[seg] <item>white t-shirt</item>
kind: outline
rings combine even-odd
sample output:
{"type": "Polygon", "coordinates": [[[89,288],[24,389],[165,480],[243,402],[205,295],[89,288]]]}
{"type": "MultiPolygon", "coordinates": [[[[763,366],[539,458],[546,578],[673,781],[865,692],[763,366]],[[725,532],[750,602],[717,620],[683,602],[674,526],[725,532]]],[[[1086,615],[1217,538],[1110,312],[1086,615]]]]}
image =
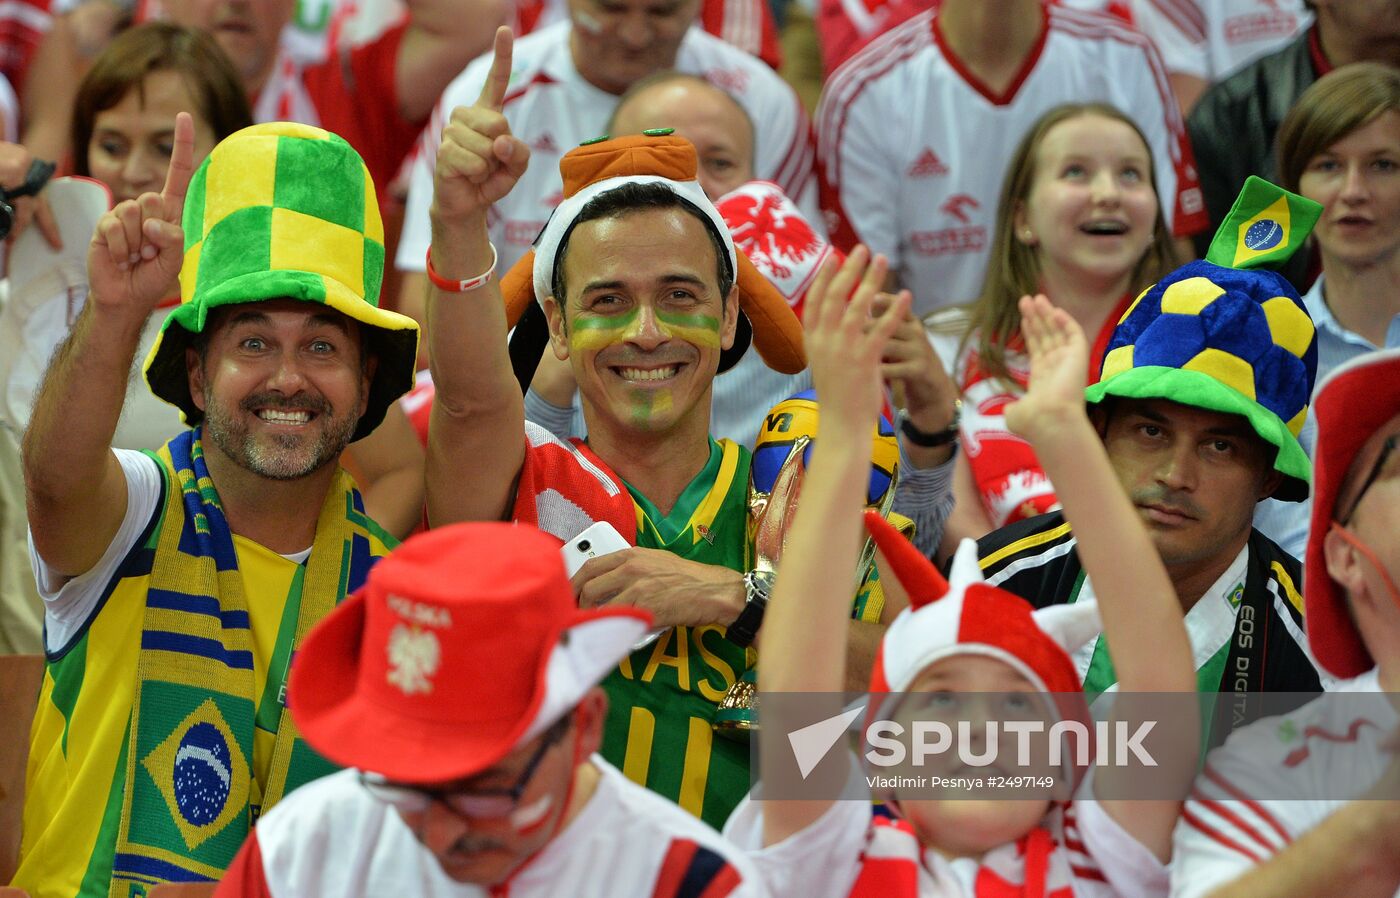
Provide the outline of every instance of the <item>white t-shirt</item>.
{"type": "MultiPolygon", "coordinates": [[[[1379,781],[1394,756],[1380,746],[1400,722],[1386,695],[1380,692],[1378,674],[1374,669],[1285,716],[1264,719],[1238,731],[1209,756],[1175,831],[1172,898],[1197,898],[1224,886],[1288,848],[1291,843],[1379,781]]],[[[1344,884],[1339,883],[1338,896],[1347,892],[1344,884]]]]}
{"type": "MultiPolygon", "coordinates": [[[[497,248],[499,269],[505,271],[526,253],[563,194],[558,164],[562,155],[582,142],[601,136],[619,98],[588,83],[576,70],[568,42],[572,26],[567,20],[528,35],[515,43],[511,81],[503,106],[513,133],[532,148],[529,167],[509,195],[494,205],[490,219],[490,238],[497,248]]],[[[816,219],[816,196],[810,123],[794,91],[763,62],[692,25],[681,43],[675,69],[700,76],[730,93],[747,110],[756,130],[755,177],[773,181],[795,200],[812,221],[816,219]]],[[[423,271],[430,240],[429,210],[433,189],[433,171],[442,128],[454,107],[475,103],[493,58],[490,53],[473,61],[445,90],[426,131],[412,167],[409,196],[395,264],[402,271],[423,271]]]]}
{"type": "MultiPolygon", "coordinates": [[[[1016,844],[1001,845],[979,858],[949,859],[921,845],[910,831],[875,817],[868,801],[838,800],[813,824],[775,845],[762,846],[763,803],[744,799],[724,826],[724,835],[751,855],[771,895],[799,898],[848,898],[864,868],[878,865],[891,881],[903,880],[898,868],[916,867],[919,898],[970,898],[985,894],[1020,894],[1021,866],[1016,844]],[[975,889],[979,875],[1013,884],[1002,891],[975,889]]],[[[1053,836],[1047,892],[1068,885],[1077,898],[1166,898],[1169,872],[1148,849],[1119,826],[1093,798],[1082,797],[1051,811],[1042,824],[1053,836]]],[[[852,778],[862,776],[852,755],[852,778]]],[[[1086,796],[1090,787],[1087,781],[1080,789],[1086,796]]],[[[880,892],[860,891],[861,898],[880,892]]]]}
{"type": "MultiPolygon", "coordinates": [[[[594,794],[576,817],[497,893],[516,898],[568,895],[574,898],[654,895],[662,882],[698,884],[696,891],[663,893],[740,897],[763,895],[757,873],[746,857],[711,829],[675,805],[626,779],[617,769],[595,754],[590,761],[602,774],[594,794]]],[[[357,770],[347,769],[305,785],[288,796],[260,820],[254,834],[261,857],[261,870],[242,870],[236,861],[233,876],[250,878],[260,873],[270,894],[277,896],[336,896],[342,898],[412,894],[424,898],[486,896],[489,890],[451,880],[394,809],[370,796],[359,783],[357,770]]],[[[245,882],[242,894],[264,894],[245,882]]]]}
{"type": "Polygon", "coordinates": [[[1003,96],[991,95],[945,47],[934,26],[935,11],[927,11],[894,28],[847,61],[830,77],[818,112],[817,131],[823,205],[834,244],[847,251],[857,240],[888,256],[903,285],[913,290],[915,311],[923,315],[941,306],[973,299],[981,290],[994,230],[998,199],[1010,158],[1023,134],[1045,111],[1065,102],[1107,101],[1130,115],[1145,135],[1155,161],[1155,177],[1166,220],[1177,235],[1191,235],[1208,224],[1188,140],[1159,56],[1145,37],[1111,17],[1051,5],[1042,43],[1033,49],[1024,69],[1003,96]]]}
{"type": "Polygon", "coordinates": [[[1190,75],[1211,82],[1218,81],[1254,60],[1279,48],[1311,24],[1313,17],[1301,0],[1131,0],[1134,25],[1154,41],[1169,72],[1190,75]]]}
{"type": "MultiPolygon", "coordinates": [[[[46,651],[58,653],[82,630],[95,612],[106,588],[131,550],[141,538],[157,509],[161,499],[164,476],[157,461],[142,452],[124,449],[113,449],[125,475],[127,487],[127,506],[123,520],[101,559],[90,570],[75,578],[67,579],[53,571],[40,556],[34,546],[31,532],[29,539],[30,562],[35,573],[39,593],[45,604],[44,638],[46,651]]],[[[303,551],[282,556],[298,564],[306,560],[311,551],[310,547],[303,551]]]]}

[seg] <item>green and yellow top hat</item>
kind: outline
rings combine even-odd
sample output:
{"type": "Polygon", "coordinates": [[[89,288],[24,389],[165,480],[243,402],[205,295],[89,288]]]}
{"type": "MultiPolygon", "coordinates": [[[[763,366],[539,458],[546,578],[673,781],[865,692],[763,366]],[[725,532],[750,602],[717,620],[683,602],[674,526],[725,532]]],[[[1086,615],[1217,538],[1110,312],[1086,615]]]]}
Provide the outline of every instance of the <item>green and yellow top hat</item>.
{"type": "Polygon", "coordinates": [[[1323,207],[1251,175],[1212,242],[1205,259],[1185,264],[1142,293],[1119,321],[1105,353],[1099,382],[1087,388],[1087,400],[1094,404],[1108,397],[1165,400],[1246,418],[1258,436],[1277,449],[1273,467],[1285,476],[1272,497],[1288,501],[1303,501],[1308,493],[1310,463],[1297,438],[1306,417],[1317,368],[1317,340],[1313,323],[1295,289],[1283,276],[1262,266],[1283,264],[1306,239],[1323,207]]]}
{"type": "Polygon", "coordinates": [[[413,386],[418,333],[414,319],[377,307],[385,262],[384,235],[373,181],[360,156],[345,140],[328,131],[300,124],[280,122],[255,125],[232,134],[217,145],[191,179],[184,207],[185,248],[180,280],[182,302],[169,316],[145,363],[145,376],[154,395],[178,407],[188,425],[198,424],[203,416],[190,397],[184,353],[206,326],[210,311],[218,307],[285,298],[326,305],[363,325],[367,350],[378,358],[366,409],[352,438],[367,436],[380,422],[390,404],[413,386]]]}

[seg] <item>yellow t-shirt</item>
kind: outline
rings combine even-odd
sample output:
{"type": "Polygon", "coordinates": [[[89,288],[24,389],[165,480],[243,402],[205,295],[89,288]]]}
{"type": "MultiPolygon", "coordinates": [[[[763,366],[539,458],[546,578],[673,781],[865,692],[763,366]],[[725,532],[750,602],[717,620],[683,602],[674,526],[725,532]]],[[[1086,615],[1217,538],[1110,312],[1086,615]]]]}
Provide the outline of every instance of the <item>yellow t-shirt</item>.
{"type": "MultiPolygon", "coordinates": [[[[49,657],[32,730],[20,865],[13,882],[37,898],[108,896],[124,796],[131,711],[136,700],[149,568],[160,533],[164,502],[159,502],[146,530],[125,558],[79,634],[57,655],[49,657]]],[[[256,704],[252,767],[251,804],[260,805],[271,762],[301,598],[303,565],[235,534],[233,541],[249,612],[256,704]]],[[[371,554],[382,557],[388,547],[373,538],[371,554]]],[[[150,775],[138,768],[137,777],[150,775]]]]}

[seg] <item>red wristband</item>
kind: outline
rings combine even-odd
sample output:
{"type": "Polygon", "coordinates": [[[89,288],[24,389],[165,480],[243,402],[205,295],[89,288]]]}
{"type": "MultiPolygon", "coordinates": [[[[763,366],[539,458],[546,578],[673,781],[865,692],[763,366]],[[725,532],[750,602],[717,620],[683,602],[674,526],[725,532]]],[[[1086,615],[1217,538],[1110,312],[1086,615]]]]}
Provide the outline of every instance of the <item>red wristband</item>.
{"type": "Polygon", "coordinates": [[[441,277],[434,269],[431,257],[431,244],[428,250],[426,260],[426,273],[433,286],[444,292],[463,293],[479,288],[491,281],[497,268],[498,257],[497,252],[493,244],[489,244],[492,250],[492,261],[487,271],[482,274],[472,278],[460,280],[453,280],[441,277]]]}

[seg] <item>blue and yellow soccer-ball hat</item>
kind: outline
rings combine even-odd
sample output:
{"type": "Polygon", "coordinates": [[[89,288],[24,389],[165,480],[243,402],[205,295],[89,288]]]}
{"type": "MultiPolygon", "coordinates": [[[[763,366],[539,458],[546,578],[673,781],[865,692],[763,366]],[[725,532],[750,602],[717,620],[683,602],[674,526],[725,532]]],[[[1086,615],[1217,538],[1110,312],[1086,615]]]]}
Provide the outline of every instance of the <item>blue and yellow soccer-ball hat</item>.
{"type": "Polygon", "coordinates": [[[204,416],[190,398],[184,353],[206,326],[211,309],[284,297],[324,305],[360,323],[378,363],[369,390],[369,402],[352,439],[364,437],[379,424],[392,401],[413,387],[419,329],[412,318],[377,307],[385,262],[384,233],[373,182],[360,156],[346,141],[331,132],[300,124],[280,122],[255,125],[236,132],[219,143],[196,171],[188,188],[183,217],[185,245],[180,281],[182,302],[168,317],[146,361],[144,374],[154,395],[178,407],[188,425],[198,424],[204,416]]]}
{"type": "Polygon", "coordinates": [[[1251,175],[1203,259],[1185,264],[1142,293],[1119,321],[1104,356],[1100,380],[1085,391],[1090,404],[1112,397],[1165,400],[1246,418],[1258,436],[1277,449],[1273,467],[1285,477],[1272,496],[1285,501],[1303,501],[1308,495],[1310,463],[1298,441],[1316,376],[1317,349],[1314,325],[1295,289],[1283,276],[1262,266],[1283,264],[1305,240],[1323,207],[1251,175]]]}

